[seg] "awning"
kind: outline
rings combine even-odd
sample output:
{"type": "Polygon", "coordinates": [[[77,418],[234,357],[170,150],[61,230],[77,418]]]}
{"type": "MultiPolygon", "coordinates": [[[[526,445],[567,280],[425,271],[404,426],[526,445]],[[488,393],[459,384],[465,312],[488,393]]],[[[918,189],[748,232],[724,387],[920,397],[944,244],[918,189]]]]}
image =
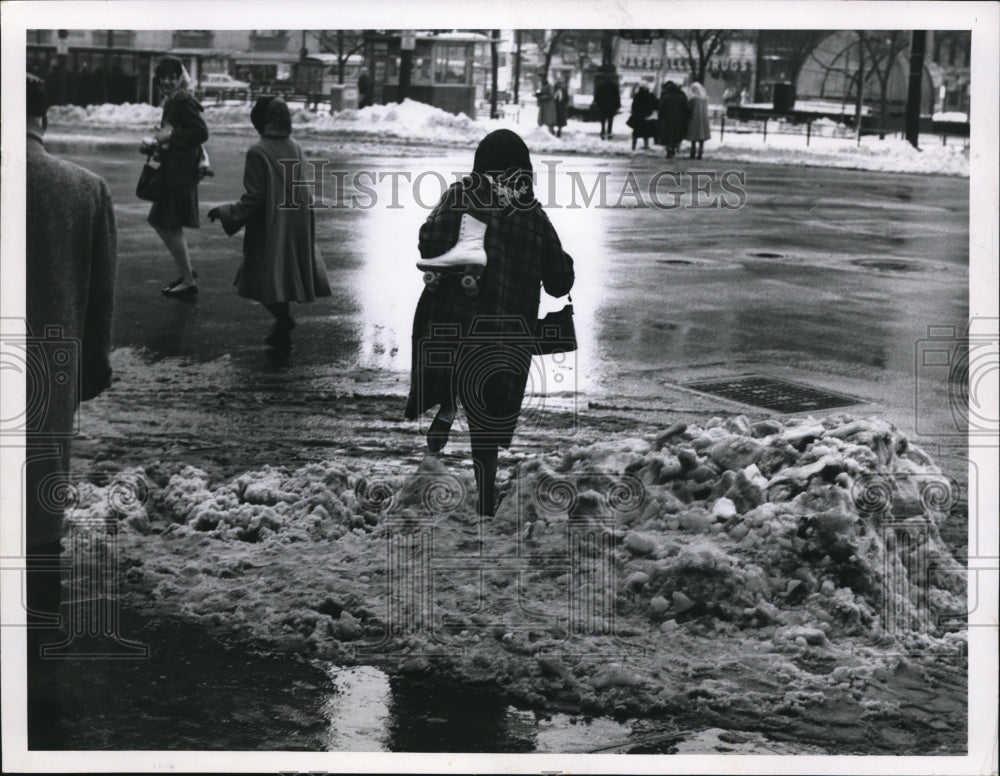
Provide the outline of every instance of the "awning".
{"type": "Polygon", "coordinates": [[[168,54],[176,56],[195,56],[208,59],[215,58],[228,58],[232,56],[231,52],[217,49],[195,48],[174,48],[167,51],[168,54]]]}
{"type": "Polygon", "coordinates": [[[261,64],[294,63],[298,61],[298,54],[289,52],[279,51],[273,52],[236,52],[231,54],[232,61],[237,64],[261,64]]]}

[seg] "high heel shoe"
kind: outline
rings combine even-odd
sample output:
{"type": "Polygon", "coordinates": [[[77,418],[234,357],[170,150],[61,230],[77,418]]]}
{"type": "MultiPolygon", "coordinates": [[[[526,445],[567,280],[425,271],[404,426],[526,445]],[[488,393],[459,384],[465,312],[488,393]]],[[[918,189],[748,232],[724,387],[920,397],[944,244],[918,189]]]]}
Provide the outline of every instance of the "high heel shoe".
{"type": "Polygon", "coordinates": [[[161,293],[165,296],[172,298],[179,298],[193,296],[198,293],[198,288],[197,284],[189,285],[182,284],[169,287],[162,290],[161,293]]]}
{"type": "MultiPolygon", "coordinates": [[[[179,277],[171,282],[161,290],[165,292],[175,287],[180,285],[184,283],[183,277],[179,277]]],[[[198,276],[197,271],[192,271],[192,278],[197,280],[198,276]]]]}

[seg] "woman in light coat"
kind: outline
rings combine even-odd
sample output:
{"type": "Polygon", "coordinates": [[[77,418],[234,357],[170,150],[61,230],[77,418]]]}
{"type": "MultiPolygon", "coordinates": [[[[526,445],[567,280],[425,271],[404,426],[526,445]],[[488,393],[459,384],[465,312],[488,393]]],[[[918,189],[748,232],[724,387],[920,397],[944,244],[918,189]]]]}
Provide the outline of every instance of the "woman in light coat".
{"type": "Polygon", "coordinates": [[[251,120],[261,139],[247,150],[244,175],[244,192],[238,202],[213,208],[208,214],[211,221],[218,219],[229,236],[244,228],[243,262],[234,281],[239,296],[261,302],[275,318],[275,323],[266,339],[268,345],[280,349],[290,348],[290,333],[296,324],[289,311],[289,302],[308,302],[331,294],[326,271],[315,247],[315,228],[310,187],[294,185],[294,177],[285,161],[297,160],[297,169],[304,169],[304,158],[300,146],[291,137],[291,118],[287,104],[278,97],[269,96],[258,99],[251,113],[251,120]]]}
{"type": "Polygon", "coordinates": [[[686,139],[691,142],[690,158],[702,159],[704,141],[710,138],[710,130],[707,93],[701,83],[695,82],[690,85],[689,108],[690,117],[688,124],[686,139]]]}
{"type": "Polygon", "coordinates": [[[552,89],[547,79],[543,77],[541,85],[535,94],[538,106],[538,125],[546,127],[551,133],[556,122],[556,111],[552,89]]]}

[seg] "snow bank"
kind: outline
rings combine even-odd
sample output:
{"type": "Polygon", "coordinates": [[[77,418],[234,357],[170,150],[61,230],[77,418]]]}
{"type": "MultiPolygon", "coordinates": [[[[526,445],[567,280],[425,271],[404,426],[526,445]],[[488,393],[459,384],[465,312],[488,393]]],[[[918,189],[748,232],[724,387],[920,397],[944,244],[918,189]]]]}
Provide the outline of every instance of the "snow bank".
{"type": "Polygon", "coordinates": [[[134,104],[127,103],[118,105],[109,104],[91,105],[84,107],[69,105],[54,106],[49,108],[47,116],[50,124],[57,125],[72,125],[122,127],[146,127],[158,125],[161,119],[162,109],[149,104],[134,104]]]}
{"type": "MultiPolygon", "coordinates": [[[[372,139],[395,144],[420,144],[449,147],[473,147],[487,133],[502,126],[520,132],[533,154],[583,154],[599,156],[663,156],[662,146],[632,151],[629,131],[621,115],[618,135],[610,141],[600,140],[597,125],[572,121],[557,138],[535,124],[536,110],[526,106],[516,119],[472,119],[463,114],[457,115],[408,99],[399,104],[377,105],[334,113],[309,111],[293,105],[293,124],[297,135],[318,139],[333,138],[372,139]]],[[[922,137],[920,152],[901,139],[866,136],[859,145],[836,124],[826,120],[814,122],[811,141],[807,147],[804,127],[789,127],[790,133],[775,133],[777,122],[770,123],[766,143],[760,131],[737,133],[729,127],[720,145],[718,127],[713,127],[713,137],[706,145],[706,153],[712,161],[735,161],[822,166],[879,171],[969,176],[969,151],[962,142],[943,146],[935,136],[922,137]]],[[[59,106],[50,109],[49,120],[54,126],[108,127],[150,127],[159,121],[160,111],[152,105],[59,106]]],[[[205,117],[211,129],[252,133],[248,105],[206,106],[205,117]]]]}
{"type": "Polygon", "coordinates": [[[953,485],[907,437],[881,420],[837,416],[751,423],[742,417],[712,420],[703,428],[682,426],[524,458],[500,485],[502,499],[495,519],[480,521],[475,515],[472,471],[428,456],[415,472],[373,472],[351,458],[311,464],[292,471],[270,465],[215,484],[197,467],[149,466],[127,470],[103,486],[87,482],[71,519],[115,513],[125,598],[144,610],[180,614],[266,646],[344,663],[377,662],[391,672],[434,673],[467,682],[491,682],[527,706],[648,714],[689,708],[692,703],[725,704],[748,714],[793,714],[833,697],[849,698],[874,714],[888,714],[879,682],[900,665],[900,653],[915,650],[954,654],[964,645],[965,573],[940,540],[939,526],[956,507],[953,485]],[[831,670],[803,671],[804,662],[826,662],[831,670]]]}

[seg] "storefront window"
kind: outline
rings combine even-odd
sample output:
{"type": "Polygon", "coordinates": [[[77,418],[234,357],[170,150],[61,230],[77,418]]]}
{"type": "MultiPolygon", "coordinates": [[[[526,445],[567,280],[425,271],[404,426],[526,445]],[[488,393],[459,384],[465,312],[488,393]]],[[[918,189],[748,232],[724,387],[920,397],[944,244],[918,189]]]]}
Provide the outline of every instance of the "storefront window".
{"type": "Polygon", "coordinates": [[[469,63],[469,47],[462,45],[440,45],[437,50],[435,69],[435,83],[442,84],[468,84],[469,63]]]}

